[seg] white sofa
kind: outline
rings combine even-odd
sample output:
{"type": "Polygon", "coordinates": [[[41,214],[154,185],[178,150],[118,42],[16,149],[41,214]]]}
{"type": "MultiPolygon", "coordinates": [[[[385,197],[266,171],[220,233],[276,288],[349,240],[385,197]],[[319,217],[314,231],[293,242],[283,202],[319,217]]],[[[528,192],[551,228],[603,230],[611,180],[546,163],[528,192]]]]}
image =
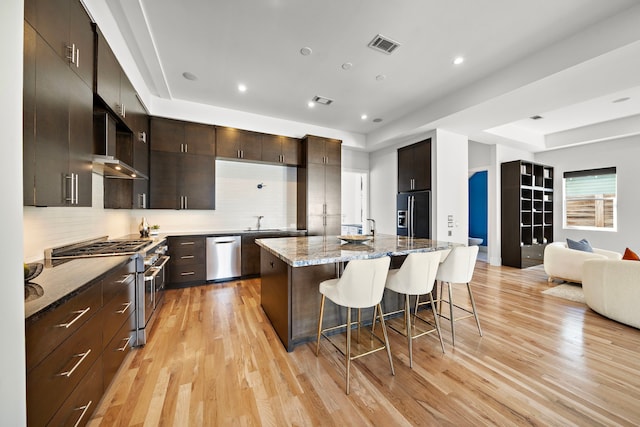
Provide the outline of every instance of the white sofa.
{"type": "Polygon", "coordinates": [[[640,311],[638,307],[640,303],[640,261],[600,259],[585,261],[583,268],[583,280],[582,285],[586,303],[594,311],[604,316],[636,328],[640,328],[640,311]]]}
{"type": "Polygon", "coordinates": [[[620,260],[623,254],[603,249],[593,248],[593,252],[580,251],[568,248],[565,242],[554,242],[547,245],[545,249],[543,259],[544,269],[548,277],[549,283],[555,279],[565,281],[579,283],[583,283],[583,265],[585,261],[593,259],[607,259],[620,260]]]}

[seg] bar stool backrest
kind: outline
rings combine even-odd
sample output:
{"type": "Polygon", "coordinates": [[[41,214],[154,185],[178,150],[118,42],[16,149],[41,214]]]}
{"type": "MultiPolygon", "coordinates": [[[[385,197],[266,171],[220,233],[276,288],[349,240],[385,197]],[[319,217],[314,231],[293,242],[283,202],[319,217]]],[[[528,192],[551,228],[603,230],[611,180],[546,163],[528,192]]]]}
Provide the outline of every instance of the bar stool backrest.
{"type": "Polygon", "coordinates": [[[438,250],[433,252],[411,253],[407,256],[402,265],[395,275],[389,275],[389,281],[393,281],[397,286],[393,289],[403,289],[404,293],[411,295],[423,295],[432,291],[437,272],[440,264],[441,256],[438,250]]]}
{"type": "Polygon", "coordinates": [[[337,297],[338,301],[333,301],[341,305],[353,308],[365,308],[374,306],[381,302],[383,294],[390,261],[390,257],[383,257],[373,259],[353,260],[349,261],[341,277],[336,285],[337,297]]]}
{"type": "Polygon", "coordinates": [[[438,280],[451,283],[469,283],[472,278],[478,253],[479,247],[475,246],[460,246],[454,247],[445,260],[440,265],[436,278],[438,280]]]}

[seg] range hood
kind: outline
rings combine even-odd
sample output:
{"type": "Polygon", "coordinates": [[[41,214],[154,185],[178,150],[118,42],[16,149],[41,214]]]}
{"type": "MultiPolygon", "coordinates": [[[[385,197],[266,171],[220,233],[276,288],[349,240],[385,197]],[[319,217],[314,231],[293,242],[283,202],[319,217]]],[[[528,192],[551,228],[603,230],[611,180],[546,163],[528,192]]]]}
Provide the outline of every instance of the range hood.
{"type": "Polygon", "coordinates": [[[107,111],[101,110],[94,111],[94,143],[93,170],[107,178],[134,179],[148,179],[148,177],[130,165],[132,158],[132,145],[134,135],[127,129],[118,129],[119,123],[107,111]]]}

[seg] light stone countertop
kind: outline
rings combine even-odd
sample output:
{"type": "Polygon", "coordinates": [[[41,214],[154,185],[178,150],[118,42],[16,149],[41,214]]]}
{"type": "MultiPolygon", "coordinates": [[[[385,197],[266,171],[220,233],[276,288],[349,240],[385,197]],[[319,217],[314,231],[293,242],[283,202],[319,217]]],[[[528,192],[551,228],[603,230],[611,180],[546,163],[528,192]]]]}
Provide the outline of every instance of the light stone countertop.
{"type": "Polygon", "coordinates": [[[373,239],[363,243],[346,243],[337,236],[317,236],[256,239],[256,243],[262,248],[268,251],[292,267],[299,267],[340,262],[358,259],[364,259],[377,258],[385,256],[400,256],[415,252],[445,251],[449,252],[454,246],[463,246],[457,243],[405,237],[392,235],[376,235],[373,239]]]}

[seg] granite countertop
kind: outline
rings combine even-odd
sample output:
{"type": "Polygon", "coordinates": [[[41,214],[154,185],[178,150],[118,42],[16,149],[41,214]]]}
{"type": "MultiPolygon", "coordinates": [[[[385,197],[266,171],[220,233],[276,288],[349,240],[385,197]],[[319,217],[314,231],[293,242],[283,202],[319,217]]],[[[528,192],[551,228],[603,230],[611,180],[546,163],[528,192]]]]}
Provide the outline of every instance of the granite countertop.
{"type": "Polygon", "coordinates": [[[41,274],[25,285],[25,319],[44,312],[62,303],[82,290],[88,285],[93,284],[113,269],[125,264],[129,261],[131,255],[74,259],[52,267],[45,265],[41,274]]]}
{"type": "Polygon", "coordinates": [[[412,252],[426,252],[438,250],[449,250],[456,246],[463,246],[456,243],[426,239],[410,238],[392,235],[376,235],[375,238],[364,243],[345,243],[336,236],[318,236],[257,239],[256,243],[261,247],[293,267],[299,267],[340,262],[358,259],[378,258],[384,256],[397,256],[406,255],[412,252]]]}
{"type": "MultiPolygon", "coordinates": [[[[216,230],[189,231],[183,232],[178,231],[172,232],[160,232],[158,236],[162,238],[170,237],[199,236],[209,237],[233,235],[245,235],[249,234],[254,235],[267,234],[271,233],[278,234],[291,234],[302,235],[306,234],[306,230],[286,229],[264,229],[258,230],[254,229],[248,230],[249,229],[241,230],[222,230],[224,231],[216,230]]],[[[150,237],[156,237],[155,235],[150,237]]]]}

